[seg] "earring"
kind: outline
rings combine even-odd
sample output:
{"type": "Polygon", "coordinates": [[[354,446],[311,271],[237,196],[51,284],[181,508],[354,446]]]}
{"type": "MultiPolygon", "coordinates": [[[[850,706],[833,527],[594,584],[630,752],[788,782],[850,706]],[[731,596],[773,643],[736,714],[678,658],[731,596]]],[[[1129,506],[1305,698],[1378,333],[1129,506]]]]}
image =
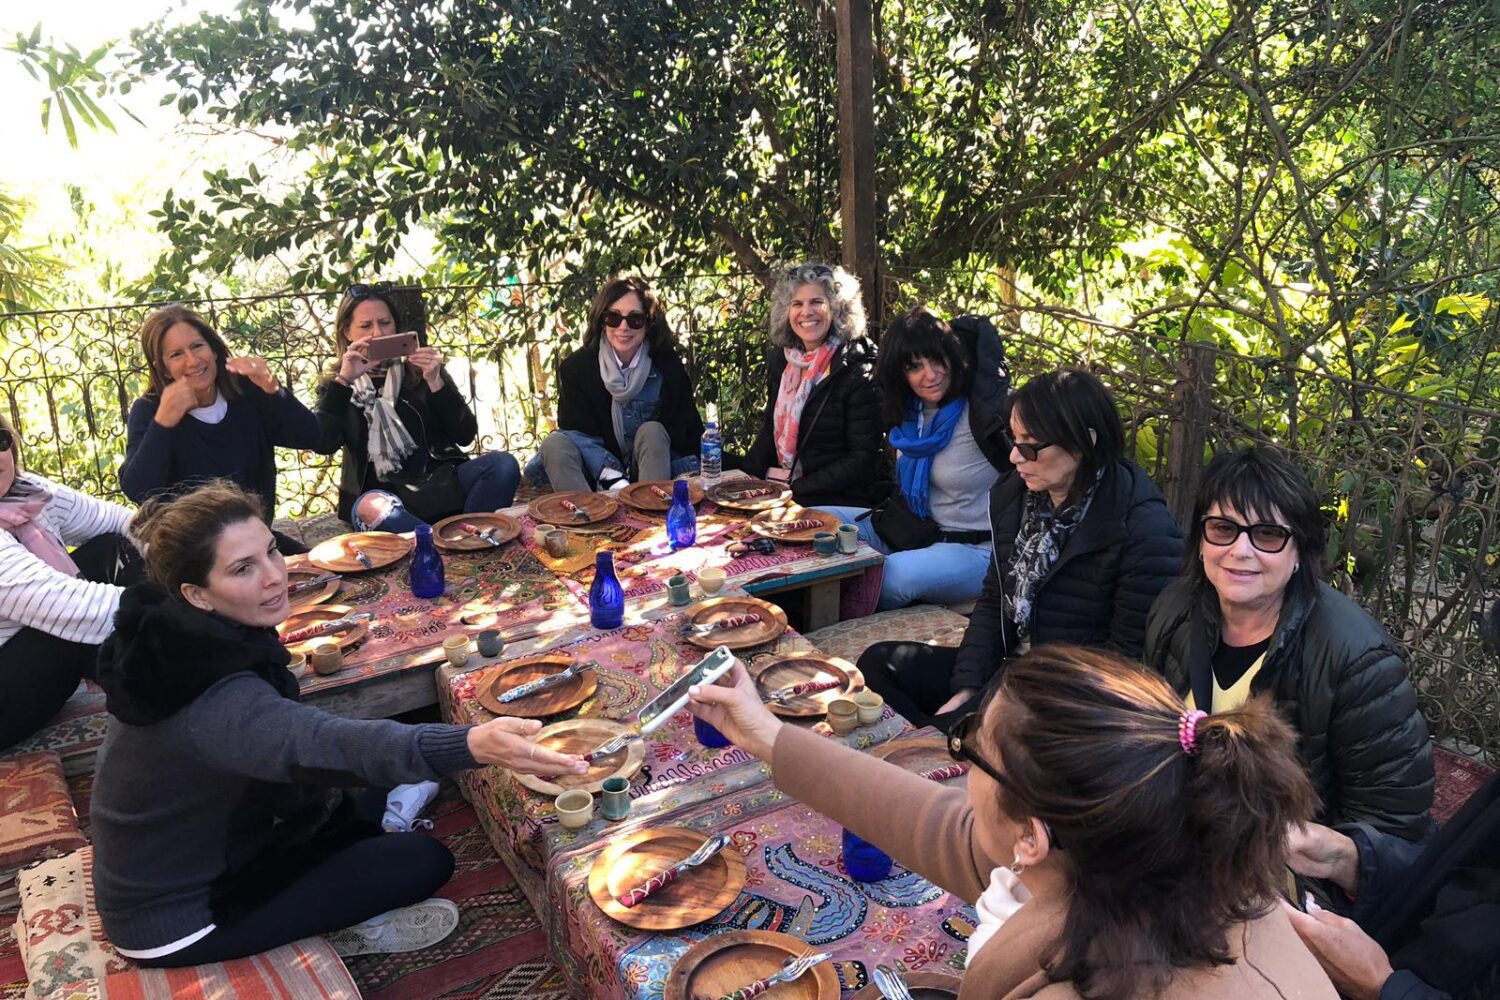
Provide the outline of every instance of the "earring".
{"type": "Polygon", "coordinates": [[[1023,872],[1025,867],[1022,863],[1019,856],[1018,850],[1014,857],[1012,864],[1008,866],[1010,871],[1015,875],[1019,875],[1023,872]]]}
{"type": "Polygon", "coordinates": [[[1300,570],[1300,559],[1294,565],[1293,573],[1294,574],[1300,570]]]}

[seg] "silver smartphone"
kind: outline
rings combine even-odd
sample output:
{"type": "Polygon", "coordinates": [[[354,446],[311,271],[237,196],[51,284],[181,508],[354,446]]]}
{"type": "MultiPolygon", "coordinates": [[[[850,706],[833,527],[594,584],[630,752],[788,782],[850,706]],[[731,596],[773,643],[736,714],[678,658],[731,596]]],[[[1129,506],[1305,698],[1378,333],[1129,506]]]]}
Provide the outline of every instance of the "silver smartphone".
{"type": "Polygon", "coordinates": [[[734,653],[726,646],[722,645],[712,651],[699,663],[677,679],[666,689],[644,706],[638,714],[638,724],[643,735],[652,732],[683,707],[688,701],[690,688],[695,685],[713,683],[731,669],[735,661],[734,653]]]}

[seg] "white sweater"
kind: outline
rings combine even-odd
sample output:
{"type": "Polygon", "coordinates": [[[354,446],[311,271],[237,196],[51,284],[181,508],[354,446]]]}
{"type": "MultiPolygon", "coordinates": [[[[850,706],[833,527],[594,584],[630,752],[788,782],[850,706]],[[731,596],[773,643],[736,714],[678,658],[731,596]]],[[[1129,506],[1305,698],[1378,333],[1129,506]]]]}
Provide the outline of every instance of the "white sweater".
{"type": "MultiPolygon", "coordinates": [[[[25,548],[9,531],[0,530],[0,646],[7,642],[25,626],[60,638],[86,644],[99,644],[112,632],[122,588],[69,576],[55,570],[25,548]]],[[[91,497],[31,473],[18,473],[17,480],[50,491],[52,499],[37,517],[71,548],[107,532],[125,533],[134,512],[122,506],[91,497]]]]}

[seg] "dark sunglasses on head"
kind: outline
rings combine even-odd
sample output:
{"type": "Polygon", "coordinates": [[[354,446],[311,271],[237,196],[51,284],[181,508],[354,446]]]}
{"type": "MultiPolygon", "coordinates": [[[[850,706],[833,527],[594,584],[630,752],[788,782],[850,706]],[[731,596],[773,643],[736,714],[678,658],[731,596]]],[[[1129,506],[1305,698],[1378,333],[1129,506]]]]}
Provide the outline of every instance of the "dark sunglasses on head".
{"type": "Polygon", "coordinates": [[[1247,533],[1253,548],[1262,552],[1273,554],[1284,550],[1292,536],[1291,530],[1284,526],[1271,523],[1241,524],[1227,517],[1209,515],[1200,519],[1201,531],[1204,541],[1217,547],[1226,547],[1234,544],[1242,533],[1247,533]]]}
{"type": "Polygon", "coordinates": [[[380,296],[389,296],[394,288],[390,281],[381,281],[371,284],[359,283],[351,284],[347,290],[347,295],[352,299],[358,301],[375,295],[380,296]]]}
{"type": "Polygon", "coordinates": [[[1011,448],[1018,452],[1025,461],[1036,461],[1041,451],[1047,448],[1054,446],[1054,442],[1021,443],[1016,441],[1007,431],[1004,436],[1011,448]]]}
{"type": "Polygon", "coordinates": [[[787,276],[792,277],[796,275],[800,272],[819,278],[828,278],[833,276],[833,269],[826,265],[799,265],[788,269],[787,276]]]}
{"type": "Polygon", "coordinates": [[[645,312],[633,311],[627,314],[623,314],[615,310],[611,309],[604,312],[603,321],[606,327],[613,328],[618,327],[623,323],[633,330],[640,330],[646,328],[649,318],[645,312]]]}
{"type": "MultiPolygon", "coordinates": [[[[983,716],[979,710],[960,718],[949,731],[947,738],[947,748],[952,760],[973,764],[1008,791],[1014,793],[1014,789],[1000,771],[977,754],[974,748],[976,732],[983,716]]],[[[1042,822],[1052,849],[1062,850],[1062,845],[1054,830],[1046,821],[1042,822]]]]}

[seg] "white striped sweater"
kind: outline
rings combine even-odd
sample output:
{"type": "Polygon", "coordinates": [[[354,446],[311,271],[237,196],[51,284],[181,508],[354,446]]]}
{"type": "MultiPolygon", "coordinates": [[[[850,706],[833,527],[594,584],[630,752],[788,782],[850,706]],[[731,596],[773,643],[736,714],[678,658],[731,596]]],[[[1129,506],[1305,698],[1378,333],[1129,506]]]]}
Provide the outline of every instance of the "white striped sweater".
{"type": "MultiPolygon", "coordinates": [[[[7,642],[26,626],[60,638],[86,644],[99,644],[112,632],[122,588],[108,584],[92,582],[58,572],[26,549],[11,533],[0,529],[0,646],[7,642]]],[[[83,494],[34,474],[18,473],[18,481],[49,491],[53,498],[37,517],[71,548],[107,532],[125,533],[133,514],[128,508],[83,494]]]]}

